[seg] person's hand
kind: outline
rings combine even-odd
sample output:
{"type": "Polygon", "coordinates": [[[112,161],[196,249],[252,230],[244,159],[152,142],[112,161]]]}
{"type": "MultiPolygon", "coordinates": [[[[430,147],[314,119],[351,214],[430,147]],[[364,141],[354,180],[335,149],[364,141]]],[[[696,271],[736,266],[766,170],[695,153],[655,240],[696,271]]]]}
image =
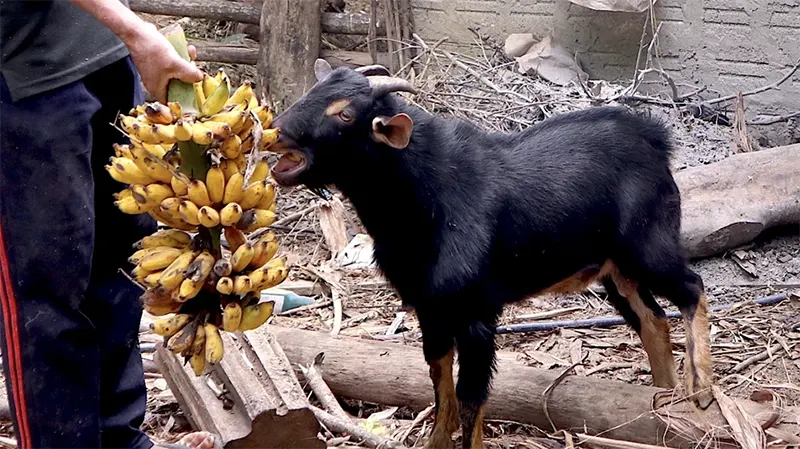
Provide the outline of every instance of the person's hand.
{"type": "MultiPolygon", "coordinates": [[[[177,79],[189,83],[197,82],[203,80],[203,73],[194,64],[182,59],[166,38],[157,29],[153,24],[145,23],[143,27],[139,28],[136,33],[128,37],[125,42],[140,75],[144,86],[150,94],[159,102],[166,103],[166,95],[168,83],[172,79],[177,79]]],[[[196,50],[195,46],[189,46],[188,50],[191,60],[196,59],[196,50]]]]}

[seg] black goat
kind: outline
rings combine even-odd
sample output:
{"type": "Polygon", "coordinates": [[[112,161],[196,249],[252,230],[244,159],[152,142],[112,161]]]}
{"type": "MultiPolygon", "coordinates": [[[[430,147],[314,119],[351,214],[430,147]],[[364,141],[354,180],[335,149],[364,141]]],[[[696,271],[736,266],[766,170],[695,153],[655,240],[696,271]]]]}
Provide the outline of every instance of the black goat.
{"type": "Polygon", "coordinates": [[[389,93],[414,90],[407,82],[386,76],[388,70],[373,66],[360,71],[344,68],[333,70],[323,61],[316,62],[318,83],[273,122],[281,131],[275,150],[283,154],[272,170],[275,180],[285,186],[304,184],[314,189],[333,184],[349,198],[373,240],[375,261],[407,305],[414,307],[423,333],[424,352],[434,386],[437,409],[434,429],[426,447],[452,447],[451,436],[461,422],[464,447],[482,447],[482,418],[495,366],[495,329],[503,304],[546,292],[575,292],[597,279],[604,284],[610,301],[640,336],[649,359],[655,386],[675,388],[677,376],[664,312],[653,296],[663,296],[681,309],[687,328],[687,389],[703,409],[710,404],[712,375],[708,343],[707,305],[702,280],[687,267],[680,248],[680,195],[668,166],[670,148],[668,132],[660,124],[617,108],[594,108],[553,117],[518,133],[487,133],[469,123],[434,117],[389,93]],[[460,372],[457,387],[453,382],[454,347],[458,350],[460,372]]]}

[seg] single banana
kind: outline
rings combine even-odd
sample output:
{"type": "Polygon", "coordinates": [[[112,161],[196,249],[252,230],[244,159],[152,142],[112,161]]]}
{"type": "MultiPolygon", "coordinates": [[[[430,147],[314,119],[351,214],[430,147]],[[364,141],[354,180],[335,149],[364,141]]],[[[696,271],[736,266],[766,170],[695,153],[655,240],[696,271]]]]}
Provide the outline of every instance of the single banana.
{"type": "Polygon", "coordinates": [[[132,189],[130,188],[125,188],[119,192],[112,194],[113,198],[117,200],[128,197],[132,197],[132,189]]]}
{"type": "Polygon", "coordinates": [[[220,223],[220,215],[216,210],[209,206],[204,206],[199,209],[198,215],[198,219],[201,225],[207,228],[212,228],[217,227],[220,223]]]}
{"type": "Polygon", "coordinates": [[[246,232],[251,232],[261,228],[266,227],[274,223],[276,216],[274,212],[268,210],[258,209],[251,209],[243,213],[242,217],[235,227],[246,232]]]}
{"type": "Polygon", "coordinates": [[[177,219],[181,218],[179,212],[180,204],[184,201],[180,198],[172,197],[164,200],[160,203],[159,207],[159,211],[164,215],[173,219],[177,219]]]}
{"type": "Polygon", "coordinates": [[[242,317],[242,310],[241,305],[237,302],[234,301],[229,303],[224,307],[222,317],[222,329],[227,332],[234,332],[238,330],[242,317]]]}
{"type": "Polygon", "coordinates": [[[170,317],[152,321],[149,327],[151,331],[160,336],[166,337],[170,337],[179,331],[190,322],[191,315],[187,314],[176,314],[170,317]]]}
{"type": "Polygon", "coordinates": [[[143,214],[147,212],[151,207],[140,203],[133,197],[126,197],[115,201],[114,203],[117,208],[124,213],[134,215],[143,214]]]}
{"type": "Polygon", "coordinates": [[[188,186],[187,198],[199,207],[208,206],[212,204],[206,184],[203,181],[195,179],[190,182],[188,186]]]}
{"type": "Polygon", "coordinates": [[[208,94],[206,99],[200,106],[200,113],[204,116],[211,116],[220,112],[225,105],[229,97],[230,91],[229,93],[228,87],[225,83],[221,83],[209,94],[208,94]]]}
{"type": "Polygon", "coordinates": [[[171,293],[163,287],[158,286],[147,288],[140,298],[144,305],[157,306],[165,306],[173,304],[174,302],[171,297],[171,293]]]}
{"type": "Polygon", "coordinates": [[[142,146],[136,145],[132,147],[131,152],[134,162],[138,168],[152,178],[163,183],[168,183],[171,181],[172,175],[161,160],[150,153],[147,149],[142,146]]]}
{"type": "Polygon", "coordinates": [[[161,286],[168,290],[172,290],[178,287],[184,279],[186,271],[197,255],[197,252],[193,251],[186,251],[173,261],[162,273],[158,281],[161,286]]]}
{"type": "Polygon", "coordinates": [[[183,118],[178,120],[175,124],[175,136],[178,141],[188,141],[192,140],[193,134],[193,122],[187,118],[183,118]]]}
{"type": "Polygon", "coordinates": [[[116,157],[121,157],[131,159],[133,158],[130,150],[131,146],[127,145],[120,145],[115,143],[113,146],[114,152],[116,157]]]}
{"type": "Polygon", "coordinates": [[[146,104],[144,111],[147,118],[153,123],[166,125],[172,123],[174,119],[173,115],[169,107],[163,104],[156,102],[146,104]]]}
{"type": "Polygon", "coordinates": [[[255,97],[255,93],[253,89],[253,83],[249,80],[245,80],[230,96],[225,105],[236,105],[245,102],[249,104],[251,99],[255,97]]]}
{"type": "Polygon", "coordinates": [[[183,116],[182,109],[182,108],[179,102],[168,102],[167,105],[171,112],[174,119],[179,119],[183,116]]]}
{"type": "Polygon", "coordinates": [[[236,203],[240,203],[244,195],[243,185],[244,179],[243,175],[237,172],[229,179],[225,187],[223,198],[223,204],[236,203]]]}
{"type": "Polygon", "coordinates": [[[202,126],[206,127],[213,134],[213,138],[219,140],[223,140],[234,134],[233,133],[230,127],[227,123],[212,121],[207,121],[201,122],[202,126]]]}
{"type": "Polygon", "coordinates": [[[187,223],[181,219],[177,216],[173,217],[172,216],[168,216],[161,211],[160,208],[155,208],[147,212],[153,217],[153,218],[164,225],[168,226],[175,229],[190,232],[197,232],[197,226],[187,223]]]}
{"type": "Polygon", "coordinates": [[[191,321],[168,339],[166,346],[170,351],[177,354],[182,352],[191,347],[193,341],[195,337],[198,324],[197,320],[191,320],[191,321]]]}
{"type": "Polygon", "coordinates": [[[232,133],[239,134],[246,124],[248,113],[247,111],[233,109],[233,110],[221,112],[208,118],[209,122],[223,123],[228,125],[232,133]]]}
{"type": "Polygon", "coordinates": [[[202,104],[206,101],[206,96],[203,89],[203,83],[204,82],[201,81],[193,83],[193,86],[195,95],[195,99],[198,109],[199,109],[202,104]]]}
{"type": "Polygon", "coordinates": [[[191,355],[203,354],[204,350],[205,338],[205,331],[204,326],[198,325],[195,333],[195,337],[192,343],[190,351],[191,355]]]}
{"type": "Polygon", "coordinates": [[[233,134],[224,139],[220,147],[220,151],[223,156],[227,159],[234,159],[238,157],[241,151],[242,140],[237,134],[233,134]]]}
{"type": "Polygon", "coordinates": [[[249,181],[251,184],[256,182],[265,181],[269,175],[270,169],[268,162],[263,159],[257,162],[254,168],[253,172],[249,181]]]}
{"type": "Polygon", "coordinates": [[[220,84],[220,80],[216,78],[204,73],[204,77],[202,83],[204,95],[208,98],[220,84]]]}
{"type": "Polygon", "coordinates": [[[228,244],[231,252],[233,253],[238,250],[239,247],[247,243],[247,240],[245,236],[240,230],[233,227],[224,227],[224,233],[225,237],[228,244]]]}
{"type": "Polygon", "coordinates": [[[170,246],[155,246],[153,247],[148,247],[140,249],[134,252],[127,260],[130,263],[135,265],[139,263],[143,258],[155,252],[161,251],[165,249],[174,248],[170,246]]]}
{"type": "Polygon", "coordinates": [[[235,276],[234,280],[233,293],[236,295],[242,296],[246,294],[252,290],[253,286],[252,280],[246,275],[235,276]]]}
{"type": "Polygon", "coordinates": [[[209,129],[199,122],[193,122],[192,125],[192,141],[199,145],[208,145],[213,142],[214,136],[210,129],[209,129]]]}
{"type": "Polygon", "coordinates": [[[254,147],[255,142],[254,141],[255,138],[252,132],[242,134],[238,134],[241,140],[239,155],[234,159],[238,159],[241,155],[249,153],[254,147]]]}
{"type": "Polygon", "coordinates": [[[256,329],[265,323],[272,314],[274,307],[274,302],[270,301],[248,306],[243,308],[241,321],[238,330],[241,331],[246,331],[256,329]]]}
{"type": "Polygon", "coordinates": [[[229,277],[221,277],[216,284],[216,288],[218,292],[224,295],[230,295],[233,291],[233,280],[229,277]]]}
{"type": "Polygon", "coordinates": [[[248,166],[247,156],[244,152],[238,156],[234,161],[242,174],[244,174],[248,166]]]}
{"type": "Polygon", "coordinates": [[[152,271],[162,270],[168,266],[184,252],[184,249],[172,248],[165,248],[153,252],[145,256],[139,261],[138,266],[145,270],[152,271]]]}
{"type": "Polygon", "coordinates": [[[257,268],[262,266],[272,258],[277,251],[278,247],[276,240],[276,236],[274,232],[270,231],[259,237],[255,244],[255,254],[249,265],[251,267],[257,268]]]}
{"type": "Polygon", "coordinates": [[[224,196],[225,176],[222,170],[218,167],[210,167],[206,176],[206,187],[211,204],[217,204],[222,202],[224,196]]]}
{"type": "Polygon", "coordinates": [[[159,287],[158,280],[162,272],[160,271],[155,271],[144,278],[142,282],[143,285],[149,288],[154,288],[159,287]]]}
{"type": "Polygon", "coordinates": [[[206,334],[205,357],[207,363],[214,364],[218,363],[222,360],[224,352],[223,342],[218,328],[213,323],[206,322],[204,325],[206,334]]]}
{"type": "Polygon", "coordinates": [[[193,370],[194,374],[198,377],[202,375],[205,370],[206,364],[205,353],[199,354],[193,354],[190,358],[189,363],[193,370]]]}
{"type": "Polygon", "coordinates": [[[264,194],[258,203],[255,208],[259,209],[263,209],[270,210],[275,203],[276,194],[276,190],[274,185],[270,183],[265,181],[265,190],[264,194]]]}
{"type": "Polygon", "coordinates": [[[155,143],[160,144],[173,143],[177,142],[177,138],[175,134],[176,125],[168,125],[152,124],[151,127],[152,132],[156,139],[157,140],[153,142],[149,142],[145,141],[147,143],[155,143]]]}
{"type": "MultiPolygon", "coordinates": [[[[147,151],[151,155],[156,157],[162,160],[168,150],[164,148],[161,144],[156,144],[140,143],[147,151]]],[[[131,146],[135,146],[139,144],[135,144],[131,146]]]]}
{"type": "Polygon", "coordinates": [[[242,198],[239,203],[243,210],[248,210],[254,208],[260,201],[263,197],[266,191],[265,187],[266,181],[253,182],[246,188],[242,198]]]}
{"type": "Polygon", "coordinates": [[[172,302],[168,305],[164,305],[158,306],[144,304],[143,309],[150,315],[158,317],[175,313],[179,311],[182,305],[178,303],[172,302]]]}
{"type": "Polygon", "coordinates": [[[181,303],[185,302],[197,296],[202,289],[204,282],[195,282],[187,278],[182,281],[179,288],[174,291],[172,297],[174,301],[181,303]]]}
{"type": "Polygon", "coordinates": [[[151,184],[146,186],[134,186],[132,189],[133,197],[139,202],[150,209],[157,207],[161,204],[161,202],[168,198],[174,197],[175,195],[172,189],[168,186],[164,184],[151,184]]]}
{"type": "Polygon", "coordinates": [[[203,283],[212,271],[215,261],[214,257],[208,250],[204,250],[199,254],[187,269],[185,274],[186,278],[196,282],[203,283]]]}
{"type": "Polygon", "coordinates": [[[260,144],[260,150],[263,151],[267,150],[270,147],[276,142],[279,136],[279,129],[268,129],[263,131],[262,138],[260,144]]]}
{"type": "Polygon", "coordinates": [[[167,246],[175,248],[183,248],[189,245],[192,241],[192,236],[186,233],[186,232],[168,229],[161,229],[150,235],[143,238],[134,244],[134,248],[139,249],[161,246],[167,246]]]}
{"type": "Polygon", "coordinates": [[[234,251],[231,257],[231,261],[232,267],[233,272],[240,272],[244,270],[252,260],[254,256],[254,250],[253,246],[249,241],[239,247],[236,251],[234,251]]]}
{"type": "Polygon", "coordinates": [[[170,181],[170,185],[174,192],[176,196],[184,196],[188,194],[188,183],[173,175],[170,181]]]}
{"type": "Polygon", "coordinates": [[[118,117],[120,125],[125,132],[130,135],[133,135],[138,129],[141,125],[139,121],[133,115],[128,115],[120,114],[118,117]]]}
{"type": "Polygon", "coordinates": [[[106,165],[105,167],[113,179],[119,182],[127,184],[135,184],[146,185],[155,182],[155,180],[139,169],[133,160],[125,158],[111,157],[111,165],[106,165]]]}
{"type": "Polygon", "coordinates": [[[240,171],[236,163],[228,159],[223,159],[220,164],[220,169],[224,172],[226,182],[230,180],[233,175],[240,172],[240,171]]]}
{"type": "Polygon", "coordinates": [[[241,218],[243,211],[241,207],[238,203],[227,203],[220,211],[220,223],[224,226],[232,226],[236,224],[241,218]]]}
{"type": "Polygon", "coordinates": [[[262,129],[267,129],[271,126],[273,118],[273,114],[269,107],[265,105],[255,107],[253,111],[261,122],[262,129]]]}
{"type": "Polygon", "coordinates": [[[178,212],[179,212],[181,218],[188,223],[196,226],[200,224],[199,217],[199,210],[198,206],[191,201],[185,200],[180,203],[178,212]]]}

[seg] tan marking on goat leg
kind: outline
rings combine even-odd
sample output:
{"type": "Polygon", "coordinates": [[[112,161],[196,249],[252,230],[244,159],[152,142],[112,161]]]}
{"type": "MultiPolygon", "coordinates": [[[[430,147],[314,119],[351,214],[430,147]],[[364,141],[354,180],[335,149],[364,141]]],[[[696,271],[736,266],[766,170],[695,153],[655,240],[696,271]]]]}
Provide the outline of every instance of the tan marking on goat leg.
{"type": "Polygon", "coordinates": [[[552,293],[561,294],[568,294],[583,291],[593,282],[597,279],[604,276],[615,269],[614,264],[607,260],[600,268],[595,266],[586,268],[576,273],[571,276],[552,285],[535,294],[535,296],[552,293]]]}
{"type": "Polygon", "coordinates": [[[454,349],[452,349],[444,357],[429,363],[430,378],[433,382],[436,400],[436,410],[433,430],[425,446],[426,449],[448,449],[453,447],[452,434],[459,428],[459,404],[456,396],[453,374],[454,349]]]}
{"type": "Polygon", "coordinates": [[[639,319],[640,325],[639,335],[648,358],[653,378],[653,384],[658,387],[673,389],[678,383],[678,377],[671,346],[669,324],[667,319],[658,317],[642,300],[638,293],[638,284],[623,277],[616,269],[612,273],[612,278],[621,295],[625,297],[632,309],[639,319]]]}
{"type": "Polygon", "coordinates": [[[333,116],[339,114],[343,110],[350,105],[351,101],[347,99],[340,99],[331,103],[326,109],[324,113],[327,116],[333,116]]]}
{"type": "Polygon", "coordinates": [[[686,343],[687,357],[686,388],[688,392],[698,406],[704,409],[710,405],[714,398],[711,389],[713,382],[713,372],[709,344],[709,334],[708,307],[706,295],[702,292],[694,312],[683,312],[687,339],[686,343]]]}
{"type": "Polygon", "coordinates": [[[463,406],[462,414],[462,449],[483,449],[483,427],[485,404],[478,407],[474,406],[463,406]]]}

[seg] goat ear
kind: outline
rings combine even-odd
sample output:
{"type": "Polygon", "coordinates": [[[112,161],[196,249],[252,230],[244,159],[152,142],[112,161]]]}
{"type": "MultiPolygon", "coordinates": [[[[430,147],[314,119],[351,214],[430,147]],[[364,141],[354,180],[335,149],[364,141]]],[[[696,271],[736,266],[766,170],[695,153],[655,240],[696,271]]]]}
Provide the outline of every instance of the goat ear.
{"type": "Polygon", "coordinates": [[[396,149],[403,149],[408,146],[413,129],[413,121],[410,116],[404,113],[400,113],[391,117],[383,116],[379,116],[374,118],[372,123],[374,139],[378,141],[386,144],[396,149]]]}
{"type": "Polygon", "coordinates": [[[314,66],[315,76],[318,82],[320,81],[333,71],[332,66],[325,60],[320,58],[316,60],[314,66]]]}

